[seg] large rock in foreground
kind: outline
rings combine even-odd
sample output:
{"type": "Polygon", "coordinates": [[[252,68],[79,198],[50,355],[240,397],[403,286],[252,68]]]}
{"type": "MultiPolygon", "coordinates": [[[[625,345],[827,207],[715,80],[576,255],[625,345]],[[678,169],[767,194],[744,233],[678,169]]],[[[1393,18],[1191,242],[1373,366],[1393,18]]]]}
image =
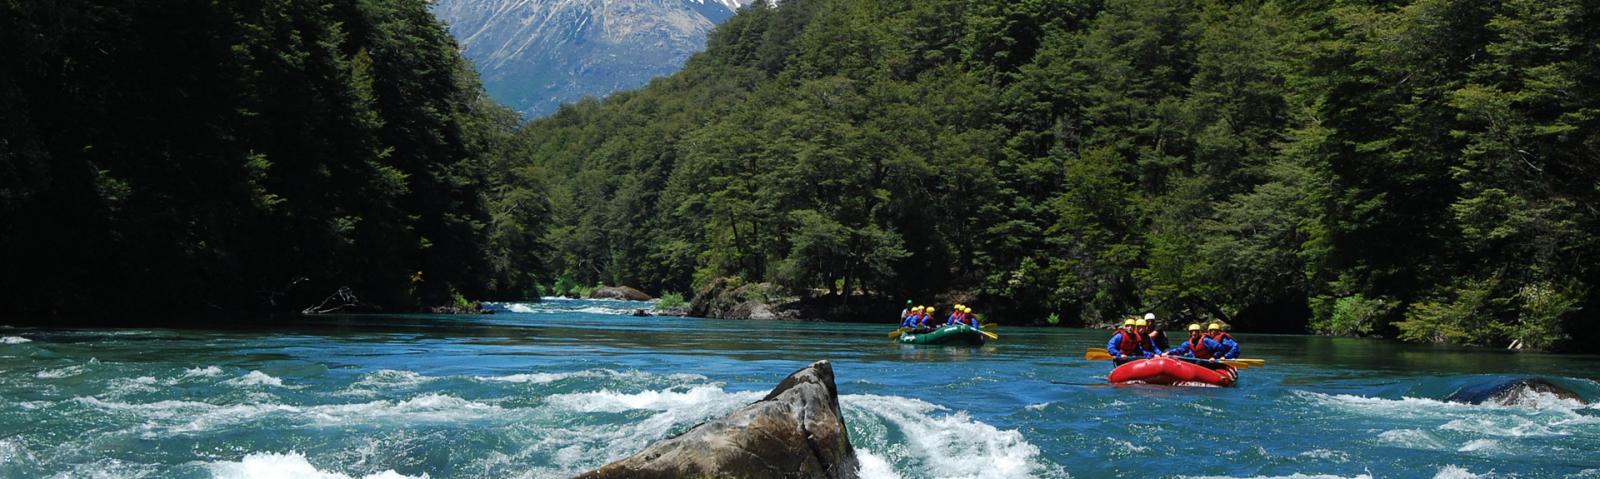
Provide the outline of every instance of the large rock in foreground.
{"type": "Polygon", "coordinates": [[[831,364],[827,361],[819,361],[788,376],[766,397],[739,410],[722,419],[702,424],[678,436],[658,441],[632,456],[576,477],[583,479],[600,478],[826,478],[857,478],[858,462],[841,415],[831,364]]]}
{"type": "Polygon", "coordinates": [[[595,290],[589,295],[590,299],[614,299],[623,300],[646,301],[654,299],[653,297],[637,289],[626,286],[616,286],[612,287],[603,287],[595,290]]]}

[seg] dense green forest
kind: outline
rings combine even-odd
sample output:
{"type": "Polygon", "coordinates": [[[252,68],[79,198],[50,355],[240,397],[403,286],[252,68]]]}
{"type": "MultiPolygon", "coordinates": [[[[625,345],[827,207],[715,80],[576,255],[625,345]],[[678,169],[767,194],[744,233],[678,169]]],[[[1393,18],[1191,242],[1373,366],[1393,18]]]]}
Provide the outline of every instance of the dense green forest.
{"type": "Polygon", "coordinates": [[[1068,324],[1095,324],[1146,309],[1177,319],[1223,319],[1244,330],[1395,336],[1412,340],[1546,348],[1595,336],[1600,256],[1600,68],[1600,3],[1569,0],[1450,1],[992,0],[789,0],[752,5],[713,32],[706,52],[693,58],[682,72],[635,91],[569,106],[521,131],[520,155],[551,175],[550,269],[565,284],[634,284],[653,291],[690,291],[718,276],[775,283],[800,293],[829,297],[926,298],[955,291],[975,295],[979,308],[1004,321],[1038,322],[1054,312],[1068,324]]]}
{"type": "Polygon", "coordinates": [[[682,72],[602,101],[586,100],[529,125],[484,97],[475,76],[422,0],[110,2],[0,3],[0,184],[0,313],[28,315],[114,310],[301,310],[345,286],[369,305],[404,311],[463,299],[519,299],[596,283],[637,285],[653,292],[690,292],[718,278],[770,283],[822,302],[889,303],[908,298],[966,297],[991,319],[1023,323],[1097,324],[1149,309],[1174,320],[1221,319],[1243,330],[1396,336],[1411,340],[1550,348],[1593,341],[1600,304],[1600,123],[1600,5],[1575,1],[797,0],[751,5],[718,29],[682,72]]]}
{"type": "Polygon", "coordinates": [[[146,311],[301,310],[345,286],[366,305],[401,311],[449,303],[455,298],[527,297],[535,292],[547,204],[530,167],[510,163],[518,116],[484,98],[474,73],[421,0],[104,1],[6,1],[0,7],[0,161],[0,313],[38,316],[102,311],[108,319],[146,311]]]}

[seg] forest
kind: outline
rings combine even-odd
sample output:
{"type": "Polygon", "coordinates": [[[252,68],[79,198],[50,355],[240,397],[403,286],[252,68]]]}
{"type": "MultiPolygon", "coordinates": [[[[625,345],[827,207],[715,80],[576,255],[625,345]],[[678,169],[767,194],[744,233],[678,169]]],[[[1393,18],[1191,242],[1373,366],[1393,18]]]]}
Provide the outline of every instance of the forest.
{"type": "Polygon", "coordinates": [[[1596,336],[1600,203],[1600,83],[1600,5],[1576,1],[864,0],[789,0],[751,5],[712,33],[707,49],[678,73],[639,90],[574,104],[521,130],[522,159],[550,174],[549,268],[558,285],[631,284],[653,291],[691,291],[720,276],[773,284],[817,297],[927,298],[963,291],[989,316],[1016,323],[1104,324],[1130,313],[1153,310],[1175,320],[1223,320],[1243,331],[1309,332],[1541,349],[1586,343],[1596,336]]]}
{"type": "Polygon", "coordinates": [[[250,0],[0,3],[0,190],[0,314],[60,316],[99,311],[299,311],[343,287],[389,312],[481,299],[529,299],[602,283],[689,294],[719,277],[773,285],[820,302],[964,296],[988,318],[1014,324],[1098,325],[1149,310],[1171,321],[1222,320],[1240,331],[1395,337],[1415,341],[1545,349],[1582,348],[1600,337],[1600,239],[1600,27],[1600,4],[1570,0],[1453,1],[1261,0],[787,0],[752,4],[712,32],[706,51],[646,88],[578,102],[528,124],[484,96],[471,67],[422,0],[250,0]]]}
{"type": "Polygon", "coordinates": [[[465,298],[526,297],[537,289],[546,202],[535,181],[506,155],[519,125],[517,115],[483,97],[475,75],[423,1],[174,0],[0,2],[0,122],[0,287],[5,299],[0,314],[57,316],[97,313],[114,319],[141,312],[298,311],[345,287],[361,304],[387,311],[405,311],[465,298]]]}

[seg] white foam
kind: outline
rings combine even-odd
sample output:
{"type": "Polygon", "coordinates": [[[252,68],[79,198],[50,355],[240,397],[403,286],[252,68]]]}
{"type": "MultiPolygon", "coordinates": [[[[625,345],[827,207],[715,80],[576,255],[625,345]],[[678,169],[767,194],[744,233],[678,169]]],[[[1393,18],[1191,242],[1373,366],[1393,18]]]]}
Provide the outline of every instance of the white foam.
{"type": "Polygon", "coordinates": [[[31,342],[31,340],[26,338],[15,336],[6,336],[0,339],[0,344],[19,344],[31,342]]]}
{"type": "Polygon", "coordinates": [[[1037,411],[1042,410],[1049,406],[1053,402],[1046,402],[1044,403],[1030,404],[1023,407],[1027,410],[1037,411]]]}
{"type": "Polygon", "coordinates": [[[284,387],[282,380],[257,370],[252,370],[247,374],[238,378],[232,379],[223,383],[236,386],[265,386],[284,387]]]}
{"type": "Polygon", "coordinates": [[[424,394],[401,402],[383,401],[349,404],[317,406],[306,408],[307,415],[320,425],[329,425],[353,423],[368,423],[378,421],[390,421],[407,424],[422,422],[453,422],[475,420],[502,416],[505,410],[499,406],[471,401],[452,396],[437,394],[424,394]]]}
{"type": "Polygon", "coordinates": [[[1487,478],[1495,476],[1492,472],[1482,475],[1475,474],[1461,467],[1454,465],[1446,465],[1434,475],[1434,479],[1470,479],[1487,478]]]}
{"type": "Polygon", "coordinates": [[[1246,478],[1241,478],[1230,476],[1177,476],[1178,478],[1191,479],[1372,479],[1371,473],[1354,476],[1342,476],[1322,474],[1312,474],[1294,473],[1294,474],[1283,476],[1253,476],[1246,478]]]}
{"type": "Polygon", "coordinates": [[[44,370],[35,374],[35,377],[41,379],[57,379],[70,377],[78,375],[85,371],[84,365],[76,365],[63,368],[44,370]]]}
{"type": "Polygon", "coordinates": [[[388,388],[396,388],[416,386],[433,379],[412,371],[384,369],[365,375],[353,385],[358,386],[388,388]]]}
{"type": "MultiPolygon", "coordinates": [[[[219,461],[210,464],[209,468],[215,478],[220,479],[353,479],[349,475],[323,471],[310,464],[304,455],[294,452],[285,454],[267,453],[251,453],[236,462],[219,461]]],[[[390,469],[379,473],[363,476],[363,479],[427,479],[429,475],[413,476],[402,475],[390,469]]]]}
{"type": "Polygon", "coordinates": [[[1474,452],[1478,451],[1498,448],[1500,446],[1499,442],[1491,439],[1479,439],[1468,442],[1456,450],[1459,452],[1474,452]]]}
{"type": "Polygon", "coordinates": [[[183,378],[189,378],[212,377],[220,376],[224,373],[222,369],[214,365],[203,368],[188,368],[184,370],[183,378]]]}
{"type": "Polygon", "coordinates": [[[109,395],[116,396],[131,394],[146,393],[154,392],[159,389],[155,386],[159,383],[156,378],[148,376],[141,376],[133,378],[120,378],[112,380],[111,385],[107,392],[109,395]]]}
{"type": "MultiPolygon", "coordinates": [[[[1002,430],[972,419],[964,412],[933,415],[947,411],[941,406],[910,398],[870,395],[843,395],[840,402],[847,411],[881,420],[900,431],[905,438],[903,444],[890,445],[884,440],[886,451],[875,451],[864,444],[856,448],[881,457],[914,456],[925,470],[903,472],[912,477],[940,476],[947,477],[999,478],[1065,477],[1065,471],[1042,462],[1039,449],[1025,440],[1019,431],[1002,430]]],[[[859,433],[870,428],[860,428],[859,433]]]]}
{"type": "Polygon", "coordinates": [[[1523,417],[1513,416],[1478,416],[1452,420],[1439,427],[1444,430],[1463,432],[1482,436],[1515,437],[1565,436],[1569,434],[1564,432],[1558,432],[1551,428],[1523,417]]]}
{"type": "Polygon", "coordinates": [[[20,441],[9,438],[7,439],[0,439],[0,465],[8,464],[18,462],[36,462],[34,455],[20,441]]]}
{"type": "Polygon", "coordinates": [[[1327,460],[1342,463],[1349,461],[1349,453],[1327,449],[1315,449],[1313,450],[1304,452],[1299,454],[1298,456],[1316,459],[1327,460]]]}
{"type": "Polygon", "coordinates": [[[884,459],[874,454],[867,450],[858,448],[856,451],[857,458],[859,463],[858,476],[863,479],[902,479],[902,476],[893,470],[892,466],[884,459]]]}
{"type": "Polygon", "coordinates": [[[1301,391],[1298,395],[1322,404],[1351,411],[1394,418],[1405,418],[1410,419],[1419,418],[1438,417],[1441,413],[1469,411],[1480,406],[1422,398],[1404,397],[1398,400],[1351,395],[1333,395],[1301,391]]]}
{"type": "Polygon", "coordinates": [[[1448,448],[1443,441],[1429,433],[1418,429],[1396,429],[1382,432],[1378,436],[1380,441],[1392,445],[1416,449],[1435,450],[1443,450],[1448,448]]]}
{"type": "Polygon", "coordinates": [[[277,415],[316,426],[324,426],[386,422],[405,424],[455,422],[504,417],[504,410],[500,407],[437,394],[428,394],[399,402],[387,401],[302,407],[253,401],[249,404],[219,405],[193,401],[169,400],[147,403],[129,403],[109,401],[93,397],[77,397],[74,401],[101,410],[131,415],[146,421],[139,428],[145,438],[223,429],[277,415]]]}
{"type": "Polygon", "coordinates": [[[1555,394],[1543,391],[1524,391],[1524,393],[1518,396],[1518,400],[1505,406],[1527,408],[1539,410],[1549,409],[1562,410],[1573,410],[1585,408],[1585,404],[1578,400],[1559,397],[1555,394]]]}
{"type": "Polygon", "coordinates": [[[635,382],[653,379],[659,379],[673,383],[683,383],[706,382],[708,378],[700,375],[679,373],[661,376],[635,371],[622,372],[606,369],[593,369],[581,371],[560,373],[526,373],[501,376],[478,376],[474,378],[483,381],[538,384],[546,384],[563,380],[576,378],[621,380],[631,382],[635,382]]]}
{"type": "Polygon", "coordinates": [[[684,390],[670,389],[660,390],[650,390],[629,394],[604,390],[593,392],[562,394],[553,395],[548,400],[550,404],[567,409],[580,412],[622,412],[632,410],[651,410],[664,411],[707,403],[737,401],[742,402],[752,402],[765,395],[759,392],[747,392],[729,393],[714,385],[700,385],[684,390]]]}
{"type": "Polygon", "coordinates": [[[1112,447],[1113,455],[1126,456],[1130,454],[1139,454],[1147,452],[1150,450],[1148,446],[1141,446],[1127,440],[1115,439],[1111,439],[1112,447]]]}
{"type": "Polygon", "coordinates": [[[574,308],[571,302],[582,301],[597,301],[595,300],[576,300],[564,298],[546,298],[542,301],[537,303],[488,303],[503,308],[512,313],[541,314],[581,313],[611,315],[631,315],[637,309],[649,309],[653,308],[654,301],[599,300],[611,303],[630,303],[625,306],[619,307],[610,307],[595,305],[582,306],[574,308]]]}
{"type": "MultiPolygon", "coordinates": [[[[507,476],[532,477],[569,477],[608,462],[621,458],[686,427],[730,412],[761,397],[759,392],[726,392],[711,386],[701,386],[700,389],[652,391],[630,394],[603,391],[552,396],[555,411],[545,410],[539,414],[567,415],[562,410],[578,410],[613,411],[621,410],[650,411],[648,417],[616,423],[568,426],[555,430],[545,430],[536,423],[519,422],[517,427],[530,427],[536,430],[537,439],[514,457],[545,456],[549,459],[537,466],[515,465],[516,473],[507,476]],[[598,404],[584,404],[593,400],[598,404]]],[[[504,456],[496,460],[503,463],[513,456],[504,456]]]]}

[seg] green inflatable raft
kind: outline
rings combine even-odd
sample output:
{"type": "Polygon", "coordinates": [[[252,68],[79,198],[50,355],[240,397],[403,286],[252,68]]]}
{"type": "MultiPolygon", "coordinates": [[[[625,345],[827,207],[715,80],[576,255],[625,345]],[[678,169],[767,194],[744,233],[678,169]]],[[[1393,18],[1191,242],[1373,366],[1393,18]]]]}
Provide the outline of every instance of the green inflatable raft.
{"type": "Polygon", "coordinates": [[[942,327],[925,333],[914,333],[908,332],[899,336],[899,342],[909,344],[952,345],[981,345],[985,343],[985,336],[977,329],[964,325],[955,325],[942,327]]]}

